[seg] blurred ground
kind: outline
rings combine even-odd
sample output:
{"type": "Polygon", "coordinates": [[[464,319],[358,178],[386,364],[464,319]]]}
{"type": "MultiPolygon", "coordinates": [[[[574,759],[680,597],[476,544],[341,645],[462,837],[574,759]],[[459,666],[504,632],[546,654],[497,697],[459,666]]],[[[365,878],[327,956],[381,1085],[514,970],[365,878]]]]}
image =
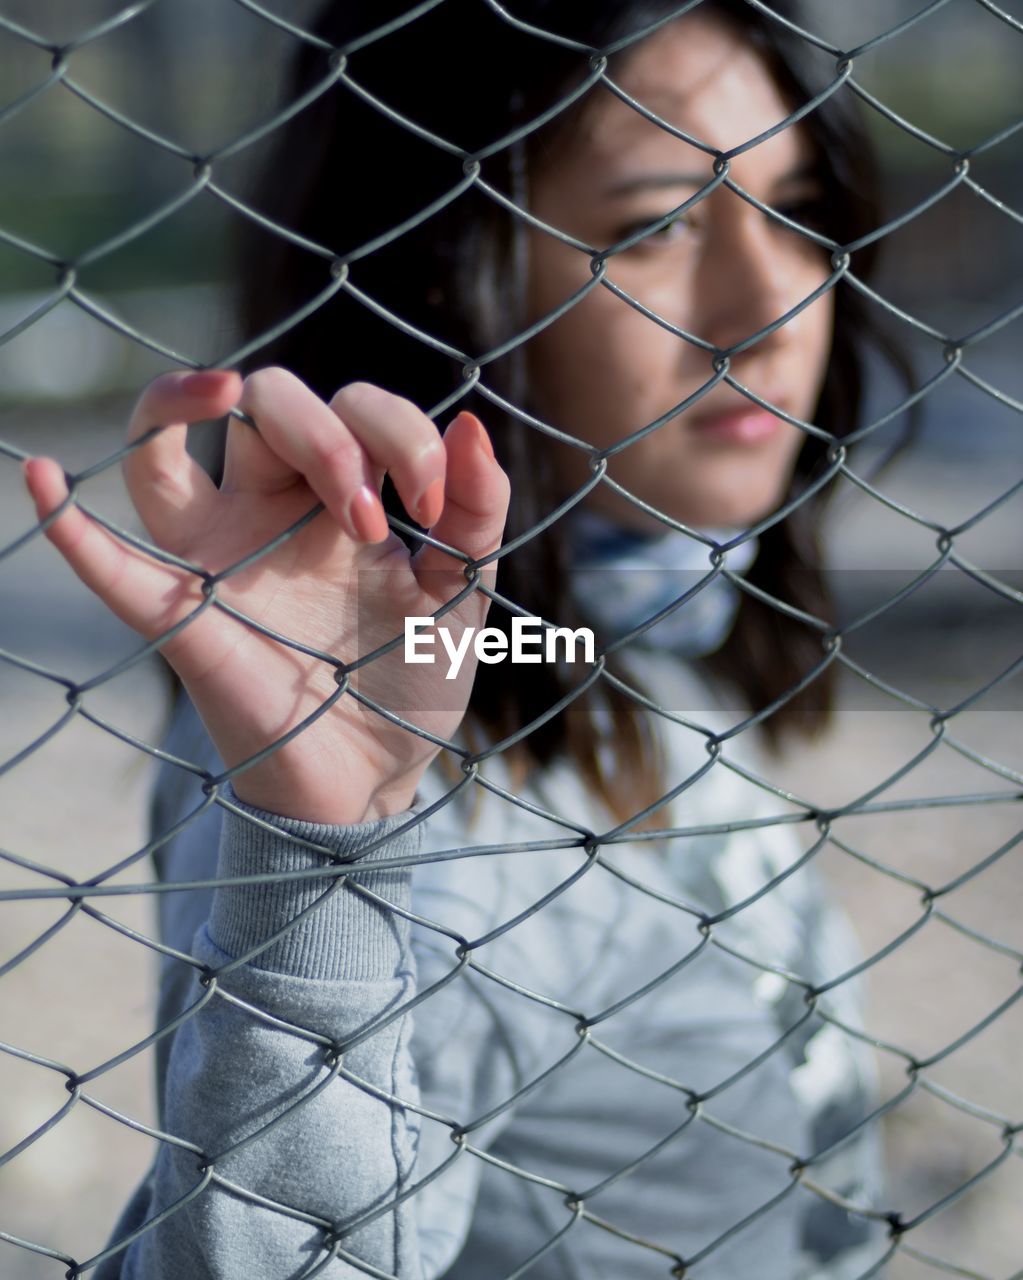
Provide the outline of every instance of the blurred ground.
{"type": "MultiPolygon", "coordinates": [[[[0,663],[0,761],[31,749],[0,781],[0,877],[5,888],[39,886],[40,876],[12,861],[24,857],[81,879],[109,867],[144,845],[149,766],[140,752],[78,717],[33,751],[30,747],[66,710],[61,686],[0,663]]],[[[878,793],[875,804],[897,802],[888,811],[838,820],[822,865],[854,921],[867,955],[880,951],[922,916],[920,892],[896,877],[913,877],[937,890],[982,861],[1019,832],[1019,785],[942,745],[900,782],[878,793]],[[923,797],[974,797],[935,809],[899,809],[898,801],[923,797]]],[[[84,1074],[122,1053],[150,1033],[155,958],[140,945],[58,900],[3,903],[3,957],[9,961],[51,927],[58,929],[0,982],[0,1021],[6,1042],[84,1074]]],[[[1020,849],[1008,847],[1006,855],[938,900],[933,918],[870,970],[868,1033],[921,1059],[936,1055],[1019,992],[1019,953],[1023,948],[1018,902],[1020,849]]],[[[85,1259],[102,1249],[114,1217],[152,1157],[153,1141],[80,1102],[57,1126],[0,1170],[3,1230],[85,1259]]],[[[1019,625],[985,593],[963,597],[947,570],[897,622],[872,622],[848,646],[858,663],[934,706],[951,706],[1019,654],[1019,625]]],[[[139,646],[73,578],[38,537],[0,564],[0,647],[78,681],[98,674],[139,646]]],[[[932,742],[928,714],[897,703],[849,676],[837,725],[826,740],[772,765],[771,780],[820,806],[842,805],[880,784],[932,742]]],[[[999,1128],[918,1089],[885,1122],[895,1204],[907,1221],[938,1203],[995,1160],[1003,1150],[999,1128]]],[[[1023,1165],[1012,1155],[977,1186],[912,1233],[913,1244],[965,1269],[956,1273],[1005,1280],[1023,1267],[1023,1165]]],[[[933,557],[933,533],[916,544],[903,516],[892,526],[874,501],[856,495],[838,504],[831,539],[846,616],[855,616],[933,557]]],[[[1023,1110],[1023,1005],[1008,1005],[992,1024],[923,1075],[976,1107],[1018,1123],[1023,1110]]],[[[1001,466],[930,453],[898,466],[883,481],[886,491],[923,512],[951,503],[949,520],[983,508],[1006,481],[1001,466]]],[[[113,399],[76,416],[55,410],[11,411],[1,437],[35,452],[53,450],[73,469],[116,450],[128,405],[113,399]]],[[[0,1115],[0,1149],[7,1150],[56,1113],[68,1100],[58,1071],[0,1054],[0,1094],[18,1102],[0,1115]]],[[[160,739],[167,685],[155,663],[147,661],[87,695],[89,709],[146,742],[160,739]]],[[[955,719],[949,733],[971,750],[1018,771],[1023,768],[1018,679],[955,719]]],[[[151,1053],[143,1050],[84,1089],[97,1102],[143,1122],[152,1122],[151,1053]]],[[[972,557],[983,567],[1007,572],[1022,567],[1019,502],[973,540],[972,557]]],[[[0,545],[7,545],[33,523],[14,462],[0,462],[0,545]]],[[[7,1247],[0,1273],[11,1280],[62,1276],[65,1264],[7,1247]]],[[[97,906],[125,927],[151,933],[150,903],[136,896],[106,898],[97,906]]],[[[115,470],[90,482],[91,499],[112,518],[131,521],[115,470]]],[[[880,1053],[884,1096],[891,1099],[907,1082],[905,1056],[880,1053]]],[[[887,1273],[899,1280],[937,1274],[933,1268],[903,1256],[887,1273]]],[[[116,877],[123,883],[144,881],[151,872],[144,861],[116,877]]]]}

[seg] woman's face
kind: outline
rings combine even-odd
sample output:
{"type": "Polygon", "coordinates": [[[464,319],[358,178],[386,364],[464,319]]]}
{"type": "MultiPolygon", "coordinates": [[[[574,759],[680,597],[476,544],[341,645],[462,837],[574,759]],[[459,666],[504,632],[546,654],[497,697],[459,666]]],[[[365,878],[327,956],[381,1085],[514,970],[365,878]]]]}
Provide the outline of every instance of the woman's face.
{"type": "MultiPolygon", "coordinates": [[[[774,222],[722,186],[676,222],[608,260],[608,277],[651,312],[721,350],[740,343],[806,298],[828,275],[827,255],[810,241],[774,222]]],[[[527,345],[534,407],[549,423],[603,449],[667,413],[713,377],[712,354],[687,343],[599,285],[527,345]]],[[[774,509],[782,499],[804,434],[721,383],[691,408],[609,459],[609,476],[628,491],[678,521],[696,526],[747,526],[774,509]]],[[[572,134],[561,139],[531,174],[531,208],[540,218],[589,245],[603,249],[669,212],[713,177],[712,158],[645,119],[605,89],[590,97],[572,134]]],[[[757,52],[725,24],[698,15],[678,20],[635,48],[617,81],[626,92],[677,128],[722,151],[740,145],[782,119],[791,109],[757,52]]],[[[773,333],[732,358],[731,374],[765,401],[801,419],[812,418],[830,349],[833,305],[830,291],[773,333]]],[[[807,133],[794,126],[732,160],[733,179],[765,205],[811,224],[822,194],[807,133]]],[[[540,231],[531,231],[530,317],[539,319],[592,278],[587,255],[540,231]]],[[[637,529],[655,529],[656,522],[602,484],[586,500],[587,506],[637,529]]],[[[591,473],[583,451],[556,444],[553,462],[564,493],[582,486],[591,473]]]]}

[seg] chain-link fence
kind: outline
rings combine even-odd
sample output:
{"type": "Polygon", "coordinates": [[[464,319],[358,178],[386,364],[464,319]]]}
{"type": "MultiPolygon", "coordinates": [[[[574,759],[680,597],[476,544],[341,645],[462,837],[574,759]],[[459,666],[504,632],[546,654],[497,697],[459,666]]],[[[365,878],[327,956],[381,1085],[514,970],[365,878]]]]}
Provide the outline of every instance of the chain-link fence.
{"type": "MultiPolygon", "coordinates": [[[[856,7],[734,3],[569,6],[477,0],[273,7],[244,0],[50,6],[6,3],[0,11],[0,138],[10,175],[0,198],[5,424],[0,439],[0,645],[4,932],[0,1202],[5,1275],[729,1276],[1021,1276],[1019,820],[1020,389],[1013,340],[1020,319],[1019,14],[984,0],[856,7]],[[259,368],[273,359],[297,368],[322,397],[353,378],[414,390],[438,425],[468,405],[487,423],[514,490],[502,548],[473,558],[413,523],[399,463],[389,522],[407,543],[464,565],[464,599],[493,598],[492,617],[597,623],[598,652],[544,684],[540,669],[481,666],[471,730],[437,729],[440,695],[398,696],[396,629],[349,649],[312,606],[260,613],[252,580],[301,577],[284,555],[325,525],[313,466],[302,509],[278,526],[270,496],[252,544],[196,558],[139,531],[119,475],[169,437],[144,416],[125,446],[126,396],[165,369],[259,368]],[[352,834],[338,815],[278,808],[317,825],[255,817],[231,789],[355,704],[401,737],[441,746],[411,815],[352,834]],[[297,707],[265,746],[254,734],[226,769],[182,699],[165,736],[173,689],[155,650],[214,617],[278,655],[297,707]],[[189,600],[142,645],[78,582],[46,539],[75,503],[163,589],[189,600]],[[667,560],[582,535],[575,508],[663,525],[667,560]],[[839,703],[830,735],[771,756],[753,738],[821,713],[814,693],[831,680],[839,703]],[[684,453],[711,499],[657,487],[658,439],[689,449],[702,430],[706,454],[684,453]],[[22,486],[22,461],[58,457],[70,492],[39,520],[22,486]],[[600,144],[629,205],[609,235],[585,221],[608,195],[585,184],[600,144]],[[855,102],[887,175],[884,213],[870,207],[866,153],[856,150],[855,102]],[[868,344],[863,385],[841,370],[853,330],[868,344]],[[626,399],[612,401],[618,350],[637,370],[626,399]],[[687,237],[709,258],[730,225],[724,253],[697,279],[687,237]],[[796,464],[796,479],[779,499],[762,475],[796,464]],[[833,618],[812,547],[827,538],[833,618]],[[695,87],[666,103],[665,77],[682,67],[695,87]],[[677,309],[687,271],[703,330],[677,309]],[[710,652],[733,624],[747,648],[710,652]],[[238,239],[247,276],[224,278],[238,239]],[[725,500],[747,484],[754,514],[725,500]]],[[[236,421],[226,461],[198,426],[189,445],[227,484],[255,436],[236,421]]],[[[236,718],[248,722],[273,691],[237,656],[236,718]]],[[[378,565],[358,575],[368,610],[402,594],[378,565]]],[[[248,417],[272,441],[273,385],[248,417]]]]}

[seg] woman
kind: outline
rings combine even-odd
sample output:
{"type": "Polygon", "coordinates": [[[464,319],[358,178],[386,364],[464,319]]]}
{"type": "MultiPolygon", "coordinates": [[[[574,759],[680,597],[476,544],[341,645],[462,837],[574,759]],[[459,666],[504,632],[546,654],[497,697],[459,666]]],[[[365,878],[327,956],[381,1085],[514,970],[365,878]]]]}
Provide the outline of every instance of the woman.
{"type": "MultiPolygon", "coordinates": [[[[326,48],[350,48],[346,86],[296,118],[278,153],[289,181],[270,183],[258,208],[305,242],[275,263],[280,237],[252,248],[247,314],[262,333],[322,292],[333,300],[259,351],[254,373],[167,374],[146,391],[133,417],[127,482],[162,562],[123,546],[69,505],[47,532],[84,581],[165,654],[184,684],[154,809],[161,875],[194,887],[160,896],[166,959],[160,1013],[161,1150],[96,1272],[101,1277],[368,1275],[483,1277],[848,1277],[868,1274],[887,1248],[870,1116],[870,1065],[845,1027],[858,1021],[848,982],[816,992],[855,965],[843,921],[827,905],[777,800],[758,786],[742,721],[761,710],[768,735],[819,725],[827,709],[826,608],[813,551],[811,497],[828,468],[827,446],[855,425],[862,317],[827,248],[853,242],[871,225],[863,142],[836,102],[745,149],[812,95],[776,24],[743,4],[589,3],[569,18],[540,0],[513,8],[449,0],[374,43],[356,39],[402,12],[402,5],[330,4],[297,72],[295,92],[324,70],[326,48]],[[350,671],[342,666],[401,635],[405,618],[439,614],[458,642],[467,628],[511,623],[475,584],[550,622],[591,625],[612,650],[598,666],[462,664],[455,679],[392,648],[350,671]],[[231,423],[219,490],[184,452],[184,426],[236,408],[257,424],[231,423]],[[389,532],[380,491],[394,514],[430,530],[429,542],[389,532]],[[442,436],[421,407],[446,399],[464,404],[442,436]],[[326,509],[251,564],[246,557],[302,519],[318,499],[326,509]],[[645,631],[650,618],[706,577],[693,599],[645,631]],[[720,703],[729,677],[750,705],[730,715],[720,703]],[[411,225],[367,256],[359,248],[408,221],[411,225]],[[713,687],[696,676],[698,661],[718,669],[713,687]],[[756,588],[741,594],[713,565],[756,588]]],[[[25,470],[41,518],[54,516],[67,493],[59,466],[37,458],[25,470]]]]}

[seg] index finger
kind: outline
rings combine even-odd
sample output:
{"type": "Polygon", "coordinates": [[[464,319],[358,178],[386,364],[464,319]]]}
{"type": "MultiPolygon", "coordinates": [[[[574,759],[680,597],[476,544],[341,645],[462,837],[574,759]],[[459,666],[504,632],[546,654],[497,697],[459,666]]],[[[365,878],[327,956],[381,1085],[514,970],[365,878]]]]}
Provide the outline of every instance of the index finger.
{"type": "Polygon", "coordinates": [[[342,388],[331,400],[330,407],[364,448],[375,469],[389,474],[407,510],[419,524],[429,528],[439,517],[443,506],[447,454],[440,433],[431,419],[409,400],[367,382],[357,382],[342,388]]]}
{"type": "MultiPolygon", "coordinates": [[[[446,452],[434,424],[408,401],[368,384],[353,384],[336,395],[329,406],[295,376],[281,368],[269,368],[251,375],[246,381],[240,405],[256,419],[261,439],[283,464],[300,474],[335,517],[343,522],[346,510],[366,485],[373,484],[378,492],[384,472],[390,472],[408,511],[422,523],[433,520],[441,505],[446,452]]],[[[371,489],[365,488],[383,522],[383,512],[371,489]]]]}

